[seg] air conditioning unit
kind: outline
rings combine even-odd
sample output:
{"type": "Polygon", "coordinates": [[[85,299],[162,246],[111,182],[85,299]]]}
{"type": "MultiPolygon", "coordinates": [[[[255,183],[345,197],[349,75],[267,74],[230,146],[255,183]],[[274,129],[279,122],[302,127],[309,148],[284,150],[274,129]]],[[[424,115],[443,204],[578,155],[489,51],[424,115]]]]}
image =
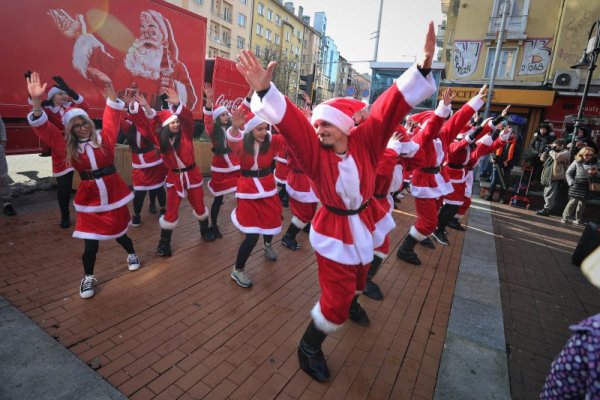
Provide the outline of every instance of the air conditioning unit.
{"type": "Polygon", "coordinates": [[[558,89],[567,89],[574,90],[578,89],[580,81],[580,77],[578,71],[572,70],[559,70],[556,71],[553,83],[553,88],[558,89]]]}

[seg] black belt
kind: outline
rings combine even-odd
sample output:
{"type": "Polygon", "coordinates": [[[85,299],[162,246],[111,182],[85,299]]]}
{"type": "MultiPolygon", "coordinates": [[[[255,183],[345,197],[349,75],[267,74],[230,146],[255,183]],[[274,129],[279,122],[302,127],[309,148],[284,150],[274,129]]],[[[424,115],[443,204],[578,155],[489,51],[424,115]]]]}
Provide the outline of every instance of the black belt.
{"type": "Polygon", "coordinates": [[[196,164],[194,163],[191,164],[191,165],[184,168],[178,169],[171,169],[171,171],[177,173],[181,173],[186,172],[194,168],[195,168],[196,164]]]}
{"type": "Polygon", "coordinates": [[[142,148],[136,147],[138,146],[133,147],[132,145],[131,149],[132,153],[140,154],[144,154],[152,151],[157,149],[153,146],[155,145],[150,145],[142,148]]]}
{"type": "Polygon", "coordinates": [[[466,168],[466,166],[462,164],[459,164],[449,163],[446,165],[450,168],[455,169],[461,169],[466,168]]]}
{"type": "Polygon", "coordinates": [[[353,210],[341,209],[327,205],[324,205],[325,208],[335,214],[343,216],[349,216],[358,214],[365,209],[366,209],[370,201],[370,199],[364,203],[357,209],[353,210]]]}
{"type": "Polygon", "coordinates": [[[374,194],[374,197],[378,199],[383,199],[387,197],[387,195],[385,194],[374,194]]]}
{"type": "Polygon", "coordinates": [[[252,170],[242,169],[240,174],[244,177],[257,177],[259,178],[267,176],[272,173],[271,169],[269,168],[262,168],[264,169],[256,170],[252,170]]]}
{"type": "Polygon", "coordinates": [[[79,173],[81,180],[89,180],[98,179],[102,177],[115,173],[117,171],[115,165],[113,164],[99,169],[93,170],[88,170],[80,171],[79,173]]]}
{"type": "Polygon", "coordinates": [[[215,154],[217,154],[222,155],[231,153],[232,150],[229,148],[220,148],[214,147],[210,150],[215,154]]]}
{"type": "Polygon", "coordinates": [[[440,172],[440,167],[438,166],[434,167],[432,167],[420,168],[421,171],[425,173],[436,174],[440,172]]]}

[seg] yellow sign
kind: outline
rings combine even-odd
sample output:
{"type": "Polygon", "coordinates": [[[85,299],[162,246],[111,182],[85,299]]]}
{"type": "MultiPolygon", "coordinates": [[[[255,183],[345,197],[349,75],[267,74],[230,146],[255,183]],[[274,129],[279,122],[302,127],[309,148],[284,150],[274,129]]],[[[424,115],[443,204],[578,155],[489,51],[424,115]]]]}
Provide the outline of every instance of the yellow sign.
{"type": "MultiPolygon", "coordinates": [[[[554,99],[555,91],[549,90],[517,89],[513,89],[495,88],[492,100],[492,104],[514,105],[544,107],[552,106],[554,99]]],[[[454,100],[460,102],[467,102],[479,92],[479,87],[451,87],[455,96],[454,100]]],[[[440,86],[437,98],[441,98],[441,95],[448,86],[440,86]]]]}

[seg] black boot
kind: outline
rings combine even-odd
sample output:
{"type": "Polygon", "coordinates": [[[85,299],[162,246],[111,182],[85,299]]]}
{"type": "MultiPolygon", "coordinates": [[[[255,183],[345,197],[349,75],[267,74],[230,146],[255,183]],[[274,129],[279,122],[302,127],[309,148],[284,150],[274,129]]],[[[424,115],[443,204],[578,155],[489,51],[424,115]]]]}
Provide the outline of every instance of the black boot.
{"type": "Polygon", "coordinates": [[[310,233],[311,225],[310,221],[302,230],[307,233],[310,233]]]}
{"type": "Polygon", "coordinates": [[[281,241],[284,246],[292,250],[298,250],[300,247],[299,243],[296,241],[296,237],[297,233],[301,230],[293,223],[290,223],[290,225],[288,228],[281,241]]]}
{"type": "Polygon", "coordinates": [[[371,323],[366,312],[361,306],[358,302],[358,295],[355,295],[352,301],[351,305],[349,309],[349,319],[361,326],[367,326],[371,323]]]}
{"type": "Polygon", "coordinates": [[[465,231],[465,229],[460,222],[457,217],[453,217],[448,223],[448,227],[453,229],[461,231],[465,231]]]}
{"type": "Polygon", "coordinates": [[[202,220],[199,221],[201,235],[204,241],[209,242],[216,240],[216,237],[214,232],[209,226],[209,221],[207,217],[206,219],[202,220]]]}
{"type": "Polygon", "coordinates": [[[214,234],[216,239],[220,239],[223,238],[222,233],[221,233],[218,225],[212,225],[210,228],[214,234]]]}
{"type": "Polygon", "coordinates": [[[324,382],[330,379],[330,375],[324,355],[322,351],[321,346],[327,335],[321,331],[315,326],[314,321],[311,320],[300,342],[298,349],[299,367],[313,378],[320,382],[324,382]]]}
{"type": "Polygon", "coordinates": [[[434,231],[433,236],[440,244],[445,245],[450,245],[449,241],[445,233],[445,229],[448,224],[455,214],[459,207],[458,205],[450,204],[444,204],[440,210],[438,216],[438,225],[436,231],[434,231]]]}
{"type": "Polygon", "coordinates": [[[427,236],[424,240],[420,241],[420,244],[425,247],[431,249],[435,249],[435,246],[432,240],[428,237],[427,236]]]}
{"type": "Polygon", "coordinates": [[[366,284],[363,294],[368,297],[375,300],[383,300],[383,294],[381,290],[377,284],[371,281],[381,267],[383,260],[380,256],[375,255],[373,261],[372,261],[367,275],[366,284]]]}
{"type": "Polygon", "coordinates": [[[414,250],[417,240],[409,234],[407,234],[402,243],[397,253],[397,257],[411,264],[418,265],[422,264],[414,250]]]}
{"type": "Polygon", "coordinates": [[[162,257],[167,257],[171,256],[171,249],[170,245],[172,233],[172,230],[161,229],[160,238],[157,250],[157,254],[162,257]]]}

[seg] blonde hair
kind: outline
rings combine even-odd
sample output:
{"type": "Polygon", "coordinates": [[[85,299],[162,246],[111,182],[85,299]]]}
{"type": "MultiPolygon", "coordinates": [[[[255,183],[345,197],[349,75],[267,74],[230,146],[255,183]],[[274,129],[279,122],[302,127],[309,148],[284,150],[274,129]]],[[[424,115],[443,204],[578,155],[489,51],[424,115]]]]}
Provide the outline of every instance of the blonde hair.
{"type": "Polygon", "coordinates": [[[73,126],[77,122],[78,124],[80,120],[87,122],[90,127],[90,140],[95,146],[99,145],[98,135],[97,134],[94,123],[91,119],[85,116],[78,116],[70,119],[65,127],[66,156],[66,160],[69,164],[73,161],[77,161],[79,158],[78,146],[79,140],[73,131],[73,126]]]}
{"type": "Polygon", "coordinates": [[[593,155],[595,154],[595,152],[594,148],[587,146],[582,148],[581,148],[577,154],[576,153],[575,160],[578,161],[583,161],[586,154],[589,153],[593,155]]]}

